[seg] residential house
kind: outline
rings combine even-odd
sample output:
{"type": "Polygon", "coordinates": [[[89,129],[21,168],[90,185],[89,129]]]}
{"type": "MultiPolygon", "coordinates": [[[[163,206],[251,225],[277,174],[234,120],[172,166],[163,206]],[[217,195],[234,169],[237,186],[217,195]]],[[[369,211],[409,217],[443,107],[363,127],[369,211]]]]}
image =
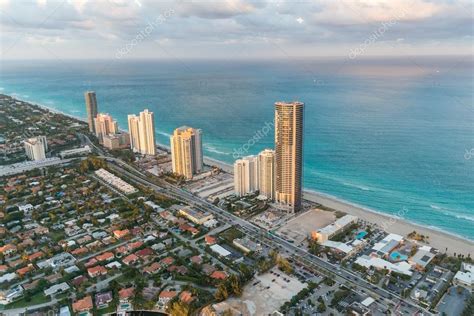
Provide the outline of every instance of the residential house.
{"type": "Polygon", "coordinates": [[[108,304],[113,301],[113,296],[111,291],[103,293],[97,293],[95,296],[95,302],[97,309],[100,309],[108,307],[108,304]]]}
{"type": "Polygon", "coordinates": [[[91,268],[88,268],[88,275],[92,278],[102,275],[108,274],[107,273],[107,269],[104,267],[99,265],[91,268]]]}
{"type": "Polygon", "coordinates": [[[86,296],[85,298],[78,300],[72,304],[72,306],[74,313],[77,313],[86,312],[92,309],[93,307],[92,297],[90,296],[86,296]]]}

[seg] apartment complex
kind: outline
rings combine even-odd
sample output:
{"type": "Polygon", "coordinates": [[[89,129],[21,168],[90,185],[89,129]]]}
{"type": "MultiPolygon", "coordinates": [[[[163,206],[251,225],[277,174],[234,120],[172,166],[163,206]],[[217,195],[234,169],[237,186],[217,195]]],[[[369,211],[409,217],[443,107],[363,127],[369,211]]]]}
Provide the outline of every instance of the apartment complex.
{"type": "Polygon", "coordinates": [[[104,144],[104,136],[111,134],[116,134],[118,131],[118,126],[117,122],[108,114],[100,113],[94,118],[95,133],[98,139],[100,144],[104,144]]]}
{"type": "Polygon", "coordinates": [[[258,156],[248,156],[242,158],[235,161],[234,166],[234,191],[237,196],[243,196],[249,193],[259,190],[258,156]]]}
{"type": "Polygon", "coordinates": [[[43,160],[46,159],[46,153],[48,148],[47,143],[46,137],[44,136],[39,136],[31,138],[30,138],[24,141],[25,152],[28,158],[35,161],[39,160],[43,160]]]}
{"type": "Polygon", "coordinates": [[[275,201],[288,208],[288,210],[294,212],[300,209],[302,197],[302,168],[303,146],[303,127],[304,103],[298,102],[275,102],[275,201]]]}
{"type": "Polygon", "coordinates": [[[87,120],[90,132],[93,133],[95,132],[95,127],[94,120],[96,117],[98,112],[97,107],[96,93],[93,91],[86,91],[84,95],[85,97],[86,108],[87,114],[87,120]]]}
{"type": "Polygon", "coordinates": [[[132,151],[140,153],[144,155],[155,155],[156,153],[155,135],[154,116],[153,112],[148,111],[148,109],[143,110],[145,111],[140,112],[139,116],[135,115],[128,115],[128,122],[130,137],[130,144],[132,151]]]}
{"type": "Polygon", "coordinates": [[[126,148],[130,146],[130,136],[128,133],[124,132],[119,132],[114,134],[110,134],[103,136],[103,146],[109,149],[113,150],[115,149],[126,148]]]}
{"type": "Polygon", "coordinates": [[[259,187],[259,191],[260,195],[264,196],[268,199],[272,200],[274,199],[275,185],[275,168],[274,164],[275,158],[275,151],[270,149],[266,149],[259,153],[258,158],[259,187]]]}
{"type": "Polygon", "coordinates": [[[187,179],[192,179],[193,175],[202,172],[203,168],[202,139],[202,130],[186,126],[182,126],[174,130],[174,134],[170,137],[172,160],[172,168],[174,173],[184,176],[187,179]]]}

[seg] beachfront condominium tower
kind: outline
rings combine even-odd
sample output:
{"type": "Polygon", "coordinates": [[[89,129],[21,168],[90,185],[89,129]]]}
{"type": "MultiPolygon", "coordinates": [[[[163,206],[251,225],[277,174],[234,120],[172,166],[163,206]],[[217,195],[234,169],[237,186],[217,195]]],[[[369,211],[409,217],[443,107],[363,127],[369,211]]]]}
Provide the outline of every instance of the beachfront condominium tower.
{"type": "Polygon", "coordinates": [[[202,139],[201,141],[202,134],[201,130],[186,126],[182,126],[174,130],[173,134],[170,138],[171,151],[172,157],[172,168],[174,173],[183,176],[187,179],[192,179],[193,175],[200,173],[203,169],[202,139]]]}
{"type": "Polygon", "coordinates": [[[96,93],[93,91],[86,91],[84,95],[85,97],[87,115],[87,119],[89,127],[89,131],[93,133],[95,132],[95,128],[94,119],[97,115],[98,109],[97,111],[97,106],[96,93]]]}
{"type": "Polygon", "coordinates": [[[94,118],[95,133],[98,139],[100,144],[103,144],[103,140],[104,136],[111,134],[116,134],[118,131],[118,126],[117,122],[108,114],[100,113],[94,118]]]}
{"type": "Polygon", "coordinates": [[[290,211],[294,212],[299,210],[301,206],[302,194],[302,168],[303,146],[303,135],[304,103],[298,102],[275,102],[275,201],[285,206],[290,211]]]}
{"type": "Polygon", "coordinates": [[[46,151],[48,150],[47,141],[45,136],[38,136],[36,137],[30,138],[24,141],[25,152],[28,158],[34,161],[46,159],[46,151]]]}
{"type": "Polygon", "coordinates": [[[234,190],[236,195],[240,197],[258,190],[259,181],[258,162],[258,156],[247,156],[242,158],[235,161],[234,166],[234,190]]]}
{"type": "Polygon", "coordinates": [[[154,116],[153,112],[148,111],[148,109],[143,110],[145,111],[140,112],[139,116],[133,115],[128,115],[128,122],[130,138],[130,144],[132,151],[140,153],[144,155],[155,155],[156,153],[155,135],[154,116]]]}
{"type": "Polygon", "coordinates": [[[275,151],[270,149],[266,149],[259,153],[258,158],[258,186],[260,195],[265,196],[267,199],[272,200],[274,199],[275,185],[275,169],[274,165],[275,159],[275,151]]]}

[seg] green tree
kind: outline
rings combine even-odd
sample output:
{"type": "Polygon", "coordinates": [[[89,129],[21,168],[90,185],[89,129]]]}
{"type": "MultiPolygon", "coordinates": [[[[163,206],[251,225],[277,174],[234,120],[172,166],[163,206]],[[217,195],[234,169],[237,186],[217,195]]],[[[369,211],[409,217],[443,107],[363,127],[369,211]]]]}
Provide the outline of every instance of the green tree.
{"type": "Polygon", "coordinates": [[[229,295],[227,287],[225,283],[221,283],[217,288],[215,295],[216,300],[221,301],[225,300],[226,299],[230,296],[229,295]]]}

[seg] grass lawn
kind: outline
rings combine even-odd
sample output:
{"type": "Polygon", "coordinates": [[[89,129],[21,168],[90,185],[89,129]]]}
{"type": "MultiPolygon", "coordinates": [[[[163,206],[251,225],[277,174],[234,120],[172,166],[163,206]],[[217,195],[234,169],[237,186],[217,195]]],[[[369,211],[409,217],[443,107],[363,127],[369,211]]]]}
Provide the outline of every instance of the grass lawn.
{"type": "Polygon", "coordinates": [[[12,309],[26,307],[39,304],[45,303],[50,301],[50,297],[45,297],[43,293],[41,292],[40,292],[30,297],[30,300],[25,300],[25,298],[23,298],[19,300],[7,305],[7,309],[12,309]]]}
{"type": "Polygon", "coordinates": [[[232,244],[232,241],[237,238],[241,238],[243,235],[243,233],[234,227],[232,227],[228,229],[219,234],[219,236],[223,238],[231,244],[232,244]]]}

